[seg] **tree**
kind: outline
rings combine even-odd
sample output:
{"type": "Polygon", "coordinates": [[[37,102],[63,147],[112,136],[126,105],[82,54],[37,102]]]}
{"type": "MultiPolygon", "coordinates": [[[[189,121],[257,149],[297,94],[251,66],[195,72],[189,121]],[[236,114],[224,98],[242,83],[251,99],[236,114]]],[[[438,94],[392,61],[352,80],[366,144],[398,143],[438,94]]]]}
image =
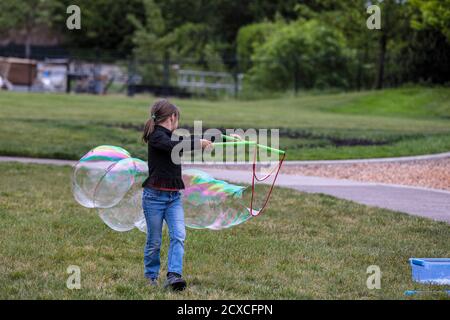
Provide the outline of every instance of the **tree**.
{"type": "Polygon", "coordinates": [[[251,60],[253,55],[257,48],[264,44],[270,36],[281,25],[270,22],[262,22],[248,25],[240,28],[239,32],[237,36],[237,55],[240,62],[240,67],[241,71],[246,71],[252,67],[251,60]]]}
{"type": "Polygon", "coordinates": [[[155,0],[161,9],[167,28],[167,32],[171,32],[187,23],[207,25],[210,31],[209,36],[214,47],[218,50],[220,50],[219,55],[223,57],[224,61],[233,64],[230,60],[234,60],[236,52],[236,37],[241,27],[254,23],[265,21],[274,21],[277,15],[281,15],[285,19],[289,21],[296,19],[295,5],[300,0],[280,0],[260,1],[200,0],[155,0]]]}
{"type": "Polygon", "coordinates": [[[314,20],[294,22],[281,27],[270,36],[265,43],[257,48],[253,56],[253,66],[250,72],[251,82],[258,87],[273,90],[285,90],[292,87],[297,91],[300,87],[309,88],[348,87],[347,76],[348,65],[351,61],[351,51],[346,50],[346,42],[341,32],[322,22],[314,20]]]}
{"type": "Polygon", "coordinates": [[[141,23],[144,21],[145,15],[143,0],[53,0],[59,2],[63,7],[62,11],[64,14],[63,21],[59,21],[55,26],[64,36],[66,46],[75,54],[86,56],[90,56],[96,58],[97,49],[102,51],[103,53],[112,55],[115,57],[123,57],[131,53],[134,46],[133,39],[133,35],[136,29],[134,25],[127,18],[128,15],[132,15],[141,23]],[[65,20],[67,16],[65,12],[67,7],[72,4],[77,4],[81,10],[81,29],[72,31],[67,30],[65,20]]]}
{"type": "Polygon", "coordinates": [[[417,29],[421,30],[428,29],[432,29],[439,30],[447,39],[450,43],[450,0],[410,0],[410,4],[413,8],[418,9],[418,13],[416,14],[412,20],[412,25],[417,29]]]}
{"type": "Polygon", "coordinates": [[[407,41],[404,44],[400,45],[395,53],[395,60],[393,61],[395,69],[390,72],[390,78],[396,77],[388,80],[395,80],[395,84],[399,84],[407,82],[415,83],[420,82],[444,84],[449,81],[450,69],[450,43],[444,35],[438,30],[426,28],[422,30],[410,30],[411,34],[407,41]]]}
{"type": "Polygon", "coordinates": [[[377,41],[378,45],[377,70],[375,84],[375,89],[382,89],[384,86],[385,69],[387,50],[390,42],[396,38],[397,38],[409,23],[409,13],[405,0],[383,0],[376,3],[381,9],[381,30],[372,30],[377,33],[378,37],[377,41]]]}
{"type": "Polygon", "coordinates": [[[190,61],[194,65],[201,66],[207,69],[220,70],[224,68],[220,54],[221,43],[217,42],[217,38],[211,26],[204,23],[200,23],[186,22],[168,32],[165,19],[163,18],[162,11],[155,1],[151,0],[144,0],[146,16],[144,23],[140,23],[133,15],[128,16],[129,21],[135,25],[136,29],[133,39],[135,46],[134,53],[137,59],[145,61],[153,60],[155,62],[153,66],[148,66],[144,73],[144,80],[149,83],[154,83],[161,75],[156,64],[161,64],[163,59],[170,57],[170,60],[181,61],[188,65],[190,61]]]}
{"type": "Polygon", "coordinates": [[[161,76],[162,71],[159,64],[165,54],[164,48],[160,44],[160,43],[165,31],[165,24],[159,6],[152,0],[143,0],[145,15],[144,22],[140,22],[135,15],[130,14],[126,17],[130,23],[134,25],[135,31],[133,36],[134,54],[137,59],[142,61],[142,64],[138,64],[138,70],[143,76],[145,83],[155,83],[161,76]]]}
{"type": "Polygon", "coordinates": [[[4,33],[8,32],[11,30],[25,31],[25,57],[29,58],[31,54],[31,38],[32,32],[37,26],[42,25],[51,26],[53,21],[57,18],[57,9],[61,9],[61,4],[55,0],[29,0],[25,1],[21,0],[9,0],[5,1],[0,1],[0,30],[4,33]]]}
{"type": "Polygon", "coordinates": [[[333,8],[320,14],[313,12],[315,18],[325,22],[331,26],[342,32],[346,40],[348,47],[355,51],[354,58],[355,56],[354,69],[351,70],[353,77],[347,81],[358,89],[372,87],[374,82],[375,75],[374,70],[376,63],[376,59],[377,39],[378,35],[376,30],[369,30],[366,25],[366,21],[369,15],[366,12],[367,0],[355,0],[353,1],[345,1],[333,2],[340,5],[333,8]]]}

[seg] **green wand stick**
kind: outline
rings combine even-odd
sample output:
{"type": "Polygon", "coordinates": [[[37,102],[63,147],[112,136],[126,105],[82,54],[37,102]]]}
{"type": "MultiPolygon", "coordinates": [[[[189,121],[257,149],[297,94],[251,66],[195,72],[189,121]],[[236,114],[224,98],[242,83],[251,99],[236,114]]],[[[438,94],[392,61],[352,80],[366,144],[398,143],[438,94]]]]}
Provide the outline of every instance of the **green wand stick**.
{"type": "MultiPolygon", "coordinates": [[[[259,148],[273,152],[280,155],[284,155],[285,153],[285,151],[278,149],[269,147],[264,145],[258,144],[256,144],[258,148],[259,148]]],[[[222,138],[227,141],[242,142],[252,142],[249,144],[254,144],[257,142],[251,141],[242,141],[237,138],[222,134],[222,138]]]]}

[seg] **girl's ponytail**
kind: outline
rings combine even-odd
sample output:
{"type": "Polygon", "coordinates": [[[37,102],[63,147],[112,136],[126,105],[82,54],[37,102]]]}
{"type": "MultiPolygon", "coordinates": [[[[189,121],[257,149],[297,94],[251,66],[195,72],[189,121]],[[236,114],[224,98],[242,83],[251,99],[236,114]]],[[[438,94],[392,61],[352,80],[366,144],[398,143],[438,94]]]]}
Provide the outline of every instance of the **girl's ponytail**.
{"type": "Polygon", "coordinates": [[[149,138],[150,134],[154,131],[155,122],[153,118],[151,117],[146,123],[144,127],[144,129],[142,139],[145,143],[148,143],[149,138]]]}

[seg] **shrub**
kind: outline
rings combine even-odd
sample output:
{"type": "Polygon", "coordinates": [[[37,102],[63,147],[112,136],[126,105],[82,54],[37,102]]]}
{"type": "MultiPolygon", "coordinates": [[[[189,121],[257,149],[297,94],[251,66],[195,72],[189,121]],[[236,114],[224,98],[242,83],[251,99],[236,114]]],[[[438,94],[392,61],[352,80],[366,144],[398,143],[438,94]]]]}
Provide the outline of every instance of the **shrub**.
{"type": "Polygon", "coordinates": [[[317,20],[310,20],[306,22],[296,22],[277,28],[261,46],[257,47],[252,57],[253,65],[249,72],[249,80],[251,84],[261,88],[273,90],[285,90],[293,88],[316,88],[347,87],[349,82],[349,73],[352,51],[347,49],[344,36],[338,31],[317,20]]]}

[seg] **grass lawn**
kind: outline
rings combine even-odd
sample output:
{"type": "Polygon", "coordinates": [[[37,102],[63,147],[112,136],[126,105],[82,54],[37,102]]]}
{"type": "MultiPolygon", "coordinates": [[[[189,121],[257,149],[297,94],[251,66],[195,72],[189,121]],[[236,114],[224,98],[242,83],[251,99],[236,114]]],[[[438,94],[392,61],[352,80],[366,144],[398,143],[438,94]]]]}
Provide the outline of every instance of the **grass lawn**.
{"type": "MultiPolygon", "coordinates": [[[[236,128],[281,128],[281,147],[288,150],[288,160],[303,159],[332,159],[401,156],[450,151],[450,89],[416,87],[373,91],[333,94],[306,94],[296,97],[288,96],[284,98],[247,101],[226,100],[218,101],[194,100],[174,100],[182,109],[181,126],[192,127],[194,120],[203,120],[203,127],[236,128]]],[[[154,99],[150,97],[99,96],[19,93],[0,92],[0,155],[7,155],[77,159],[93,147],[102,144],[112,144],[124,147],[135,156],[146,159],[145,148],[140,141],[140,129],[148,116],[148,106],[154,99]]]]}
{"type": "MultiPolygon", "coordinates": [[[[72,198],[70,186],[70,168],[2,163],[0,167],[0,299],[178,299],[242,299],[404,299],[403,290],[429,288],[412,283],[408,257],[447,257],[450,250],[450,228],[447,224],[380,209],[372,208],[322,195],[310,195],[279,188],[275,190],[268,210],[261,216],[239,226],[222,231],[188,230],[186,243],[185,274],[189,283],[188,290],[180,294],[171,293],[159,288],[148,288],[144,282],[142,259],[145,235],[137,230],[121,234],[110,230],[93,211],[80,207],[72,198]],[[380,290],[368,290],[366,286],[366,270],[369,265],[379,265],[383,274],[380,290]],[[68,290],[65,285],[68,275],[65,269],[70,265],[78,265],[81,269],[81,290],[68,290]]],[[[162,257],[166,262],[168,237],[164,233],[162,257]]],[[[66,99],[58,96],[47,96],[51,99],[66,99]]],[[[443,297],[434,295],[422,297],[434,298],[443,297]]],[[[79,97],[88,101],[93,97],[79,97]]]]}

